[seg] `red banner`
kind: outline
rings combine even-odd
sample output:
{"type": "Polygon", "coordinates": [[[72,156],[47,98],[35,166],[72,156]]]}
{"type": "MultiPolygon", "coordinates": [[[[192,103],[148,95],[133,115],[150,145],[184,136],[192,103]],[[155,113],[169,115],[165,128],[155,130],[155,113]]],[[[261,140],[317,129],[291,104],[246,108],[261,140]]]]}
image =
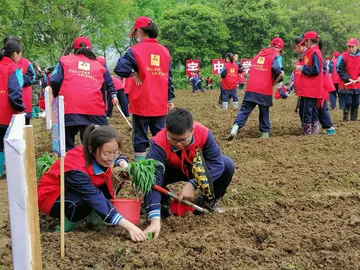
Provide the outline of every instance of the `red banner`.
{"type": "Polygon", "coordinates": [[[212,74],[215,75],[219,75],[221,72],[225,64],[225,60],[223,59],[212,59],[212,74]]]}
{"type": "Polygon", "coordinates": [[[191,73],[198,71],[200,71],[200,61],[197,59],[194,59],[190,60],[186,60],[186,74],[187,76],[191,76],[191,73]]]}
{"type": "Polygon", "coordinates": [[[250,69],[251,65],[251,63],[252,59],[241,59],[241,63],[243,66],[245,73],[248,73],[250,69]]]}

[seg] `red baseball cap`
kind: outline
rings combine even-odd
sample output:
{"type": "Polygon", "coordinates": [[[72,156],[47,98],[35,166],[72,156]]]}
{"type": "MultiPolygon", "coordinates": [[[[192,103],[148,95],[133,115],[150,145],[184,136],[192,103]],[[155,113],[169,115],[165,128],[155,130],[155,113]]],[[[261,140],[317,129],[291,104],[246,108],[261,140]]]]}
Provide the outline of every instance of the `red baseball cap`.
{"type": "Polygon", "coordinates": [[[303,39],[301,43],[298,45],[304,45],[305,41],[309,39],[315,39],[319,37],[318,33],[313,31],[308,31],[310,32],[306,32],[303,37],[303,39]]]}
{"type": "Polygon", "coordinates": [[[340,53],[336,51],[337,52],[333,52],[332,55],[334,57],[339,57],[340,55],[340,53]]]}
{"type": "Polygon", "coordinates": [[[138,17],[135,21],[133,29],[129,35],[129,36],[133,35],[133,34],[135,30],[140,28],[144,28],[148,27],[151,22],[152,24],[152,22],[151,18],[144,16],[140,16],[142,17],[138,17]]]}
{"type": "Polygon", "coordinates": [[[85,44],[87,48],[92,49],[92,45],[90,39],[84,36],[79,36],[81,37],[77,37],[74,41],[73,48],[75,49],[79,49],[81,47],[81,43],[84,43],[85,44]]]}
{"type": "Polygon", "coordinates": [[[359,43],[357,39],[353,38],[352,38],[349,40],[348,41],[346,45],[347,46],[358,46],[359,43]]]}
{"type": "Polygon", "coordinates": [[[282,39],[278,37],[275,38],[274,37],[270,43],[270,46],[277,47],[275,48],[283,49],[284,47],[284,43],[283,39],[282,39]]]}

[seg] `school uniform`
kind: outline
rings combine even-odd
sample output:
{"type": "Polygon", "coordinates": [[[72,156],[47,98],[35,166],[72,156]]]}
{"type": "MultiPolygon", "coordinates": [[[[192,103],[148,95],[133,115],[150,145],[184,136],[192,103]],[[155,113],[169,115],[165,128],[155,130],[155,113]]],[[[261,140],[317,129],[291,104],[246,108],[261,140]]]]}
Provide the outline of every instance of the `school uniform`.
{"type": "Polygon", "coordinates": [[[222,99],[223,108],[225,111],[228,107],[229,100],[233,98],[233,105],[234,109],[238,109],[238,99],[237,95],[238,77],[238,64],[234,62],[233,63],[229,62],[226,62],[221,72],[222,96],[221,100],[222,99]]]}
{"type": "Polygon", "coordinates": [[[333,52],[333,59],[330,61],[329,66],[329,73],[331,74],[331,78],[336,90],[330,93],[330,101],[331,107],[332,109],[336,108],[336,100],[338,96],[339,104],[339,108],[342,109],[344,108],[344,94],[340,93],[339,92],[339,84],[341,80],[337,72],[337,69],[336,69],[338,61],[338,56],[340,56],[340,53],[335,52],[334,54],[333,52]]]}
{"type": "MultiPolygon", "coordinates": [[[[121,79],[120,79],[115,76],[111,76],[112,79],[114,84],[114,88],[117,92],[117,98],[119,102],[119,106],[120,106],[122,111],[126,117],[129,117],[128,106],[128,101],[124,92],[124,87],[122,82],[121,79]]],[[[113,106],[112,101],[111,101],[113,97],[109,96],[108,103],[108,107],[107,116],[110,117],[112,116],[113,106]]]]}

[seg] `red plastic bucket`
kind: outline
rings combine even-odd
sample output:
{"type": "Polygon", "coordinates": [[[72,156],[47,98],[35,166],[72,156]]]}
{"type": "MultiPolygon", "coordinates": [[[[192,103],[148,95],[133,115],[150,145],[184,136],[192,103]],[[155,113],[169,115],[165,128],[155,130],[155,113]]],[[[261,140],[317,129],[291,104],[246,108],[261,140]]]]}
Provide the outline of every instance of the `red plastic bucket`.
{"type": "Polygon", "coordinates": [[[140,213],[142,201],[141,199],[135,199],[118,199],[110,200],[110,201],[119,213],[126,219],[131,222],[135,225],[138,225],[140,221],[140,213]]]}

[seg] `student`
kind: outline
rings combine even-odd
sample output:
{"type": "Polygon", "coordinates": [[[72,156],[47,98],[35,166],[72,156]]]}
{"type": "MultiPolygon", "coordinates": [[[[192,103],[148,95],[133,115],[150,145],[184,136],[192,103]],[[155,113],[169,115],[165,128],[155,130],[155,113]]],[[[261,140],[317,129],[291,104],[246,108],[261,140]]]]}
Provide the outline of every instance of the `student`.
{"type": "Polygon", "coordinates": [[[171,64],[171,58],[168,50],[155,39],[158,37],[158,27],[150,18],[142,16],[136,19],[131,34],[133,40],[137,43],[130,48],[123,57],[119,59],[114,70],[117,75],[124,78],[133,77],[135,82],[131,85],[129,96],[129,111],[132,115],[133,125],[133,144],[136,161],[145,159],[146,154],[146,150],[149,146],[148,131],[149,127],[153,137],[164,127],[166,115],[169,109],[173,108],[174,91],[174,87],[172,83],[171,64]]]}
{"type": "MultiPolygon", "coordinates": [[[[165,188],[169,184],[182,181],[186,182],[180,194],[180,199],[194,199],[199,206],[214,212],[224,212],[217,206],[217,201],[224,196],[234,173],[234,162],[227,156],[222,154],[210,130],[199,123],[193,122],[193,118],[190,112],[181,108],[175,108],[168,113],[166,120],[166,127],[157,134],[152,140],[147,157],[159,161],[165,165],[165,170],[159,166],[156,172],[156,184],[165,188]],[[202,154],[203,162],[205,169],[206,181],[203,179],[195,179],[192,171],[194,156],[202,154]],[[211,192],[204,194],[205,189],[201,185],[209,183],[211,192]],[[202,191],[200,196],[195,199],[195,190],[198,189],[202,191]]],[[[170,215],[169,210],[169,198],[154,190],[144,198],[147,213],[151,223],[144,233],[153,232],[156,239],[159,235],[161,224],[160,218],[165,218],[170,215]]]]}
{"type": "Polygon", "coordinates": [[[202,86],[202,80],[201,75],[198,71],[192,73],[190,79],[192,86],[192,93],[195,93],[198,89],[202,91],[203,93],[205,92],[202,86]]]}
{"type": "MultiPolygon", "coordinates": [[[[22,91],[23,97],[23,101],[24,105],[26,108],[25,113],[26,111],[26,125],[30,125],[30,120],[32,117],[32,84],[35,82],[36,76],[34,68],[31,62],[25,58],[23,56],[18,63],[17,63],[21,69],[23,74],[24,79],[23,82],[24,82],[22,91]]],[[[10,35],[6,37],[5,38],[3,42],[4,44],[10,40],[12,40],[19,43],[20,45],[20,40],[17,36],[10,35]]]]}
{"type": "MultiPolygon", "coordinates": [[[[106,223],[110,225],[119,225],[128,231],[133,241],[143,241],[147,238],[142,231],[136,226],[121,216],[114,207],[109,200],[114,198],[111,176],[114,160],[123,167],[127,167],[127,161],[122,157],[118,157],[121,146],[120,137],[112,127],[105,126],[89,125],[86,130],[83,139],[83,146],[78,146],[69,151],[64,159],[65,169],[65,232],[73,231],[79,221],[89,216],[89,223],[95,223],[98,215],[106,223]]],[[[58,159],[47,172],[41,177],[38,187],[38,199],[39,209],[45,214],[54,218],[60,218],[60,188],[59,184],[60,170],[60,162],[58,159]]]]}
{"type": "Polygon", "coordinates": [[[206,88],[207,90],[210,89],[212,90],[213,88],[213,84],[212,86],[213,81],[212,77],[208,76],[206,79],[206,88]]]}
{"type": "MultiPolygon", "coordinates": [[[[111,76],[114,84],[114,88],[117,92],[117,98],[122,111],[124,113],[125,117],[129,118],[128,105],[128,101],[124,92],[124,87],[121,79],[114,75],[111,76]]],[[[108,109],[107,113],[107,117],[112,117],[113,105],[111,101],[112,97],[110,96],[109,95],[108,109]]]]}
{"type": "Polygon", "coordinates": [[[249,77],[241,107],[228,138],[229,141],[234,139],[239,129],[245,125],[250,114],[257,105],[259,106],[259,126],[261,134],[261,138],[268,138],[271,127],[270,122],[269,109],[272,105],[273,89],[274,83],[279,89],[283,74],[283,70],[281,54],[284,46],[284,41],[280,38],[274,38],[271,42],[269,47],[261,50],[258,55],[253,58],[251,67],[249,73],[249,77]]]}
{"type": "Polygon", "coordinates": [[[344,107],[344,94],[340,94],[338,90],[339,90],[339,84],[341,79],[340,78],[337,72],[336,68],[340,54],[339,52],[333,52],[332,57],[329,64],[329,73],[331,74],[331,78],[336,90],[330,93],[330,105],[331,109],[335,109],[336,107],[336,100],[338,96],[339,103],[339,107],[342,111],[344,107]]]}
{"type": "MultiPolygon", "coordinates": [[[[80,138],[83,139],[83,135],[86,127],[92,124],[104,125],[108,124],[106,116],[106,105],[105,101],[107,96],[105,90],[114,86],[110,76],[106,76],[106,68],[96,60],[98,59],[92,51],[92,45],[90,41],[87,37],[79,37],[75,39],[73,46],[74,50],[74,54],[61,57],[54,70],[50,78],[50,85],[53,91],[54,98],[60,95],[64,96],[65,112],[65,122],[66,152],[75,147],[75,136],[80,130],[80,138]],[[103,87],[104,83],[108,87],[103,87]]],[[[112,101],[116,106],[118,102],[116,92],[112,93],[112,101]]]]}
{"type": "Polygon", "coordinates": [[[226,53],[226,58],[230,60],[229,61],[225,63],[224,67],[221,72],[222,96],[222,100],[223,110],[227,110],[228,108],[229,103],[230,99],[233,99],[233,106],[234,110],[237,110],[238,108],[237,85],[238,87],[238,69],[239,69],[238,65],[234,60],[234,55],[231,53],[226,53]]]}
{"type": "Polygon", "coordinates": [[[243,90],[244,88],[245,82],[245,78],[244,69],[242,63],[238,61],[239,57],[239,55],[238,54],[234,54],[234,61],[237,63],[238,67],[238,80],[239,90],[243,90]]]}
{"type": "Polygon", "coordinates": [[[359,43],[357,39],[351,38],[346,44],[348,49],[346,52],[342,53],[338,60],[337,67],[337,72],[341,79],[339,86],[339,91],[341,94],[345,94],[345,104],[343,112],[343,121],[357,121],[358,116],[358,112],[360,92],[360,51],[358,48],[359,43]],[[346,87],[345,84],[349,84],[346,87]]]}
{"type": "Polygon", "coordinates": [[[2,178],[4,174],[5,157],[4,156],[4,138],[13,114],[24,111],[25,109],[22,98],[23,76],[21,70],[17,65],[22,57],[22,47],[17,41],[9,40],[0,51],[0,88],[1,92],[0,99],[0,105],[1,109],[0,118],[0,178],[2,178]]]}

